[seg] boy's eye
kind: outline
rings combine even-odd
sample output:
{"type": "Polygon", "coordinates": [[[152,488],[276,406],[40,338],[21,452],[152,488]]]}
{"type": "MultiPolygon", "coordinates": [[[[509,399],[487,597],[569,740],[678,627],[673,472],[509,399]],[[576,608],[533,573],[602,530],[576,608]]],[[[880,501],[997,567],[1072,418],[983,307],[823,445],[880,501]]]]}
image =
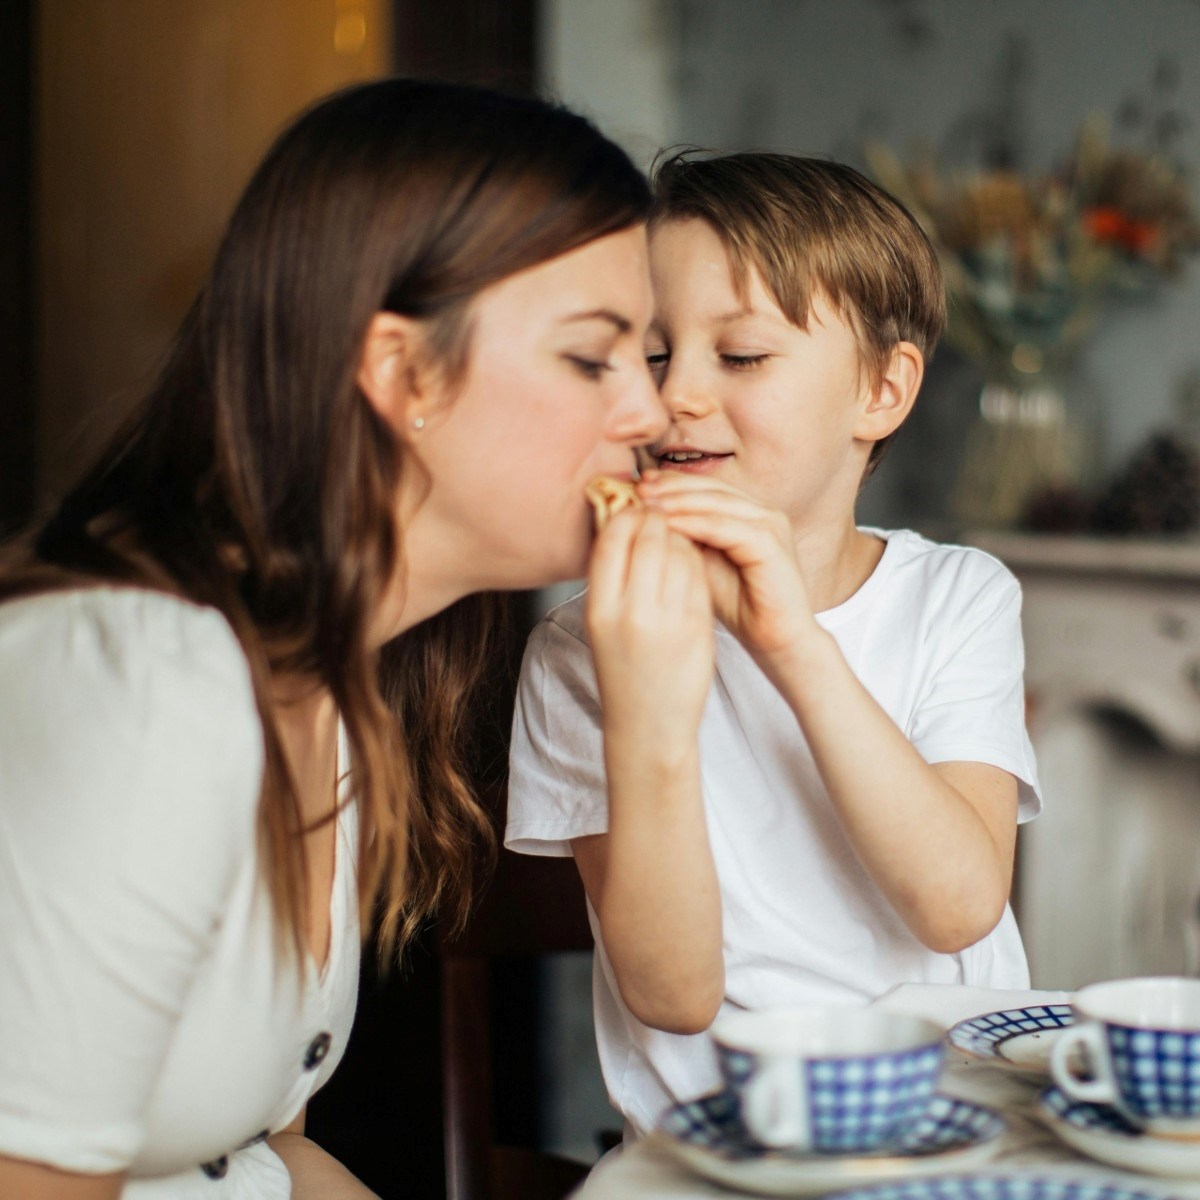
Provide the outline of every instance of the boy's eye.
{"type": "Polygon", "coordinates": [[[564,357],[583,375],[590,380],[598,381],[604,373],[616,369],[609,361],[592,359],[581,355],[568,354],[564,357]]]}
{"type": "Polygon", "coordinates": [[[662,373],[666,368],[668,364],[670,356],[667,351],[646,350],[645,357],[647,366],[652,374],[657,375],[662,373]]]}
{"type": "Polygon", "coordinates": [[[736,370],[744,370],[751,369],[760,365],[771,356],[765,353],[740,355],[736,354],[721,354],[721,360],[727,366],[736,370]]]}

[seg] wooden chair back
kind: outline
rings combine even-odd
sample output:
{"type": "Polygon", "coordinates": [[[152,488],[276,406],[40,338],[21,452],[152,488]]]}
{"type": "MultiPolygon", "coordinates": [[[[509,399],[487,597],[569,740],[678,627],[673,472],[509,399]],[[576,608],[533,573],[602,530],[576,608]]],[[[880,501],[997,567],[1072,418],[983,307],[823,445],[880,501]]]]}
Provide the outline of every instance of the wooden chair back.
{"type": "Polygon", "coordinates": [[[524,1109],[523,1140],[535,1140],[540,1078],[545,1078],[538,1057],[539,990],[536,964],[547,955],[592,948],[582,885],[572,859],[527,857],[501,850],[496,870],[462,939],[440,943],[443,1111],[447,1200],[561,1200],[583,1179],[588,1168],[526,1145],[501,1145],[503,1116],[496,1107],[516,1103],[524,1109]],[[518,974],[502,974],[517,965],[518,974]],[[519,1061],[513,1069],[513,1048],[519,1061]]]}

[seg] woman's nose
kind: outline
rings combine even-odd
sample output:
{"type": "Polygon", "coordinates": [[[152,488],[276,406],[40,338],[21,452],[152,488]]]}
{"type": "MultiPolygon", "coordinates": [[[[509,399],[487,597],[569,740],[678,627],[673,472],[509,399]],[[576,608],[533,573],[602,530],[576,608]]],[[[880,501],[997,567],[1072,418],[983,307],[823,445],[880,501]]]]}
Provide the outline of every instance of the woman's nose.
{"type": "Polygon", "coordinates": [[[632,383],[617,409],[610,427],[610,436],[616,441],[638,445],[654,442],[664,435],[670,423],[670,418],[652,378],[647,370],[638,373],[636,381],[632,383]]]}

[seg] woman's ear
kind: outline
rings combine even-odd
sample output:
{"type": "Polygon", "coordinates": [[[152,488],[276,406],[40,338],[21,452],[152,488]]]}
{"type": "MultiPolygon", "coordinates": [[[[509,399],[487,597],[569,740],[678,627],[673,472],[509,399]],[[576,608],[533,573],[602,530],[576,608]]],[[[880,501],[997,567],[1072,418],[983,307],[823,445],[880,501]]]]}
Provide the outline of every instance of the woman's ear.
{"type": "Polygon", "coordinates": [[[425,333],[420,323],[412,318],[381,310],[372,318],[363,342],[356,378],[359,388],[377,414],[399,438],[407,440],[413,431],[424,427],[426,413],[433,403],[429,374],[425,369],[428,361],[425,333]]]}
{"type": "Polygon", "coordinates": [[[895,432],[909,415],[921,386],[924,370],[924,358],[920,350],[911,342],[899,342],[893,347],[880,386],[871,396],[861,412],[855,428],[855,436],[863,441],[876,442],[895,432]]]}

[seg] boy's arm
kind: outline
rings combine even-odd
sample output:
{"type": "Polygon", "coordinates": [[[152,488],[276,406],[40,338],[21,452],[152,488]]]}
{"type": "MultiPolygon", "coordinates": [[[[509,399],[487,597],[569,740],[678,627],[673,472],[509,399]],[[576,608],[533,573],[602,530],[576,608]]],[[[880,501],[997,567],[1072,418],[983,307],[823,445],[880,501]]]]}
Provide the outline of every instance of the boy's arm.
{"type": "Polygon", "coordinates": [[[507,840],[514,848],[534,853],[562,853],[569,839],[625,1004],[643,1023],[672,1032],[693,1032],[708,1027],[724,993],[720,906],[700,787],[697,733],[712,673],[713,618],[699,553],[686,540],[667,533],[664,519],[621,514],[613,519],[598,540],[590,574],[586,614],[587,644],[572,614],[564,623],[546,622],[534,635],[523,666],[513,732],[507,840]]]}
{"type": "Polygon", "coordinates": [[[740,639],[794,711],[835,807],[864,867],[915,936],[932,951],[955,952],[979,941],[999,922],[1010,891],[1015,844],[1017,784],[1012,774],[984,763],[958,762],[930,765],[857,679],[832,636],[817,623],[809,605],[788,521],[718,481],[657,475],[644,492],[667,513],[672,527],[708,548],[709,580],[717,615],[740,639]]]}
{"type": "Polygon", "coordinates": [[[573,843],[585,887],[599,920],[606,950],[626,1006],[643,1023],[672,1032],[695,1033],[709,1026],[724,992],[720,902],[700,788],[698,730],[712,675],[713,617],[701,555],[686,539],[670,532],[662,514],[619,514],[598,539],[590,568],[586,618],[600,696],[608,799],[608,833],[573,843]]]}
{"type": "Polygon", "coordinates": [[[660,751],[650,772],[629,771],[623,765],[647,760],[641,753],[627,755],[617,746],[605,751],[609,766],[609,833],[574,839],[572,848],[583,883],[600,923],[604,944],[625,1005],[642,1023],[671,1033],[692,1034],[706,1030],[718,1012],[724,993],[720,896],[707,833],[694,746],[675,761],[660,751]]]}
{"type": "Polygon", "coordinates": [[[817,633],[776,664],[772,677],[803,728],[820,774],[862,863],[914,935],[931,950],[952,954],[975,943],[998,924],[1010,891],[1016,839],[1017,782],[1006,770],[976,761],[928,764],[855,676],[832,637],[817,627],[817,633]]]}

